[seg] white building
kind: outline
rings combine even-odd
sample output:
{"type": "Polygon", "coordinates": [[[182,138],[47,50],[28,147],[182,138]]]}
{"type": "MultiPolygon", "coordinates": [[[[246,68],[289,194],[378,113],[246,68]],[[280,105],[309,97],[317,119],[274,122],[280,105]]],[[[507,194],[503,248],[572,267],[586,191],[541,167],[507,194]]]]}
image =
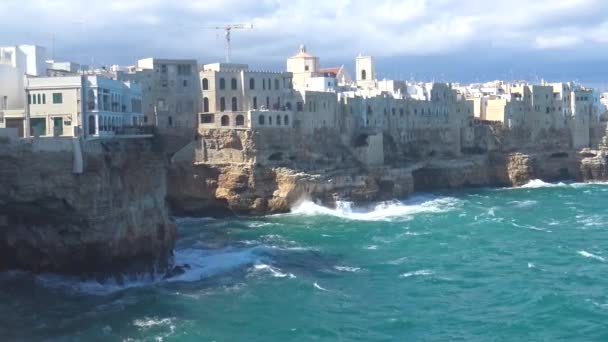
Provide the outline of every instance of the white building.
{"type": "Polygon", "coordinates": [[[123,133],[129,128],[140,124],[143,118],[141,86],[119,81],[100,76],[68,76],[66,77],[40,77],[27,79],[26,92],[27,99],[26,116],[22,119],[26,131],[31,136],[78,136],[93,137],[112,136],[123,133]]]}

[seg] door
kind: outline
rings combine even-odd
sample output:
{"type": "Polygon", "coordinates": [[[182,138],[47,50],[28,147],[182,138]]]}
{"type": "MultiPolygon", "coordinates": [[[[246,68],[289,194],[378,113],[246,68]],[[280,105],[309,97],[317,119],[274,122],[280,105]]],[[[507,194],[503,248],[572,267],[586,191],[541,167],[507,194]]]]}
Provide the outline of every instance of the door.
{"type": "Polygon", "coordinates": [[[53,121],[53,136],[57,137],[63,135],[63,118],[54,118],[53,121]]]}
{"type": "Polygon", "coordinates": [[[19,118],[13,119],[8,119],[7,117],[6,122],[6,128],[16,128],[18,131],[18,136],[20,137],[24,137],[24,120],[19,118]]]}
{"type": "Polygon", "coordinates": [[[34,118],[30,119],[30,135],[35,137],[44,136],[46,135],[46,119],[44,118],[34,118]]]}

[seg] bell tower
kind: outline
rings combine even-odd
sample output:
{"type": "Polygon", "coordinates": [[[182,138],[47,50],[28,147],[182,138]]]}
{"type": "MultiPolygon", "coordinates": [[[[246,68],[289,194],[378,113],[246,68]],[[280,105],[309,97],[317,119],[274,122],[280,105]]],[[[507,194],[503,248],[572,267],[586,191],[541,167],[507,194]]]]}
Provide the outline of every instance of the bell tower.
{"type": "Polygon", "coordinates": [[[358,84],[363,84],[376,81],[376,76],[375,65],[373,57],[369,56],[364,56],[360,54],[356,59],[356,79],[358,84]]]}

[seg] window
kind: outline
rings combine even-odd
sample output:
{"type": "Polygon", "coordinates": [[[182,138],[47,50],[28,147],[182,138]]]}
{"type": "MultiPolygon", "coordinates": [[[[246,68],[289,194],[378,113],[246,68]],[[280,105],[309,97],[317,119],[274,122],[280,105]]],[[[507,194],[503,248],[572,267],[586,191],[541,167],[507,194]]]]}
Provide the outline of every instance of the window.
{"type": "Polygon", "coordinates": [[[168,126],[171,126],[169,127],[173,126],[173,120],[172,116],[169,116],[168,119],[168,126]]]}
{"type": "Polygon", "coordinates": [[[280,83],[278,79],[275,79],[275,90],[279,90],[280,87],[280,83]]]}
{"type": "Polygon", "coordinates": [[[220,99],[220,111],[222,112],[226,110],[226,106],[225,99],[226,98],[222,97],[220,99]]]}
{"type": "Polygon", "coordinates": [[[267,80],[263,79],[263,90],[266,90],[266,81],[267,80]]]}
{"type": "Polygon", "coordinates": [[[298,112],[302,112],[303,110],[303,106],[304,108],[303,102],[297,102],[296,104],[297,110],[298,112]]]}
{"type": "Polygon", "coordinates": [[[254,90],[255,88],[255,80],[254,78],[250,78],[249,82],[249,86],[250,90],[254,90]]]}
{"type": "Polygon", "coordinates": [[[366,80],[367,78],[367,74],[366,70],[362,70],[361,73],[361,80],[366,80]]]}
{"type": "Polygon", "coordinates": [[[290,102],[287,102],[286,105],[286,109],[290,111],[292,110],[292,106],[290,102]]]}
{"type": "Polygon", "coordinates": [[[259,125],[264,125],[265,123],[265,117],[264,115],[260,115],[258,118],[258,121],[259,125]]]}
{"type": "Polygon", "coordinates": [[[46,95],[44,94],[42,94],[42,103],[45,104],[46,104],[46,95]]]}
{"type": "Polygon", "coordinates": [[[396,114],[396,110],[397,109],[393,108],[391,110],[393,116],[397,115],[396,114]]]}
{"type": "Polygon", "coordinates": [[[268,125],[270,125],[271,127],[272,123],[272,116],[269,116],[268,119],[268,125]]]}
{"type": "Polygon", "coordinates": [[[41,94],[37,94],[37,100],[38,104],[42,104],[41,98],[41,94]]]}
{"type": "Polygon", "coordinates": [[[30,94],[28,94],[28,104],[32,104],[32,95],[30,94]]]}
{"type": "Polygon", "coordinates": [[[232,78],[231,81],[231,89],[233,90],[237,90],[237,82],[236,78],[232,78]]]}
{"type": "Polygon", "coordinates": [[[203,100],[203,112],[209,112],[209,100],[206,96],[203,100]]]}
{"type": "Polygon", "coordinates": [[[220,85],[219,83],[220,90],[224,90],[226,86],[226,83],[224,78],[220,78],[220,85]]]}
{"type": "Polygon", "coordinates": [[[187,80],[183,80],[183,87],[188,87],[188,81],[187,80]]]}
{"type": "Polygon", "coordinates": [[[236,97],[232,97],[231,105],[233,113],[234,112],[238,110],[238,108],[237,110],[238,104],[237,99],[236,97]]]}
{"type": "Polygon", "coordinates": [[[244,126],[244,116],[242,115],[237,115],[236,118],[236,126],[244,126]]]}
{"type": "Polygon", "coordinates": [[[212,114],[202,114],[201,117],[201,124],[209,124],[214,122],[214,115],[212,114]]]}
{"type": "Polygon", "coordinates": [[[286,115],[284,117],[284,125],[287,126],[289,125],[289,117],[290,116],[286,115]]]}
{"type": "Polygon", "coordinates": [[[227,115],[223,115],[221,118],[221,126],[229,126],[230,122],[230,120],[228,116],[227,115]]]}
{"type": "Polygon", "coordinates": [[[258,97],[253,97],[253,109],[257,110],[258,109],[257,98],[258,97]]]}
{"type": "Polygon", "coordinates": [[[163,73],[167,73],[167,65],[163,64],[162,66],[161,64],[161,72],[163,73]]]}
{"type": "Polygon", "coordinates": [[[277,125],[281,125],[281,117],[282,116],[278,115],[276,117],[276,123],[277,125]]]}
{"type": "Polygon", "coordinates": [[[305,71],[309,71],[309,67],[307,64],[305,67],[305,71]]]}
{"type": "Polygon", "coordinates": [[[205,77],[202,81],[202,89],[204,90],[208,90],[209,88],[209,80],[206,78],[205,77]]]}
{"type": "Polygon", "coordinates": [[[270,98],[268,97],[266,97],[266,108],[269,109],[270,107],[270,98]]]}
{"type": "Polygon", "coordinates": [[[59,104],[63,103],[62,94],[63,93],[53,93],[53,104],[59,104]]]}

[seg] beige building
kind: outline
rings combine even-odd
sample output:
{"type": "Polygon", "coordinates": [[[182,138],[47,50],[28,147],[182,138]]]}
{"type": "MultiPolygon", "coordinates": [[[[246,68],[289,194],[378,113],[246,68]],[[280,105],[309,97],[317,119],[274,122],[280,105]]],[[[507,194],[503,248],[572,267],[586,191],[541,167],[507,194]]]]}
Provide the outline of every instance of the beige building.
{"type": "Polygon", "coordinates": [[[307,80],[312,77],[317,76],[320,70],[320,66],[319,57],[313,55],[308,53],[305,45],[301,45],[297,54],[287,59],[287,71],[293,74],[293,87],[296,89],[305,89],[307,80]]]}
{"type": "Polygon", "coordinates": [[[216,127],[247,128],[257,126],[284,127],[293,125],[292,112],[303,107],[302,100],[298,92],[293,90],[292,79],[292,74],[288,72],[283,73],[260,71],[250,71],[247,65],[228,63],[217,63],[203,66],[200,74],[202,93],[202,109],[199,120],[201,127],[209,128],[216,127]]]}
{"type": "Polygon", "coordinates": [[[170,134],[192,136],[197,123],[197,116],[200,111],[201,96],[201,89],[196,60],[167,59],[149,58],[138,61],[137,65],[126,72],[116,72],[116,78],[123,80],[129,80],[141,84],[143,100],[144,124],[157,126],[160,132],[170,134]]]}

